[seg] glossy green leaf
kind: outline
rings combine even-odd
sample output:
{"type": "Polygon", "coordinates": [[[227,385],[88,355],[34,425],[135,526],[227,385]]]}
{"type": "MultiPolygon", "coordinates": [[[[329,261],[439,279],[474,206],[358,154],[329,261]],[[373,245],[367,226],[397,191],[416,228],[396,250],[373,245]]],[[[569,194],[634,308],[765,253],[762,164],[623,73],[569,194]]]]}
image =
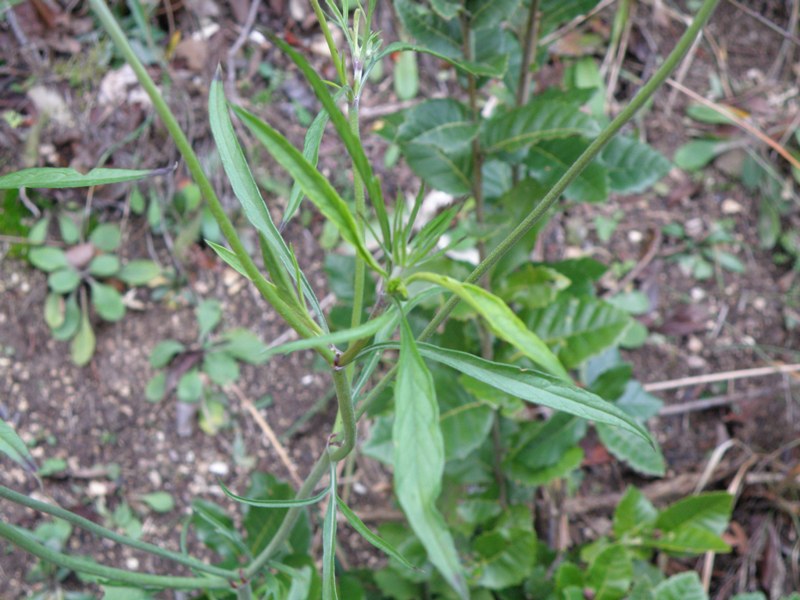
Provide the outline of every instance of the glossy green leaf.
{"type": "Polygon", "coordinates": [[[704,167],[718,155],[724,151],[724,145],[720,142],[713,140],[692,140],[676,150],[673,159],[675,163],[679,168],[691,171],[695,171],[704,167]]]}
{"type": "Polygon", "coordinates": [[[88,364],[94,354],[96,342],[94,332],[89,321],[88,315],[85,310],[80,317],[80,324],[71,344],[71,359],[76,365],[81,366],[88,364]]]}
{"type": "Polygon", "coordinates": [[[224,352],[207,352],[204,356],[202,369],[216,385],[224,386],[238,379],[240,372],[238,362],[228,354],[224,352]]]}
{"type": "Polygon", "coordinates": [[[35,188],[65,188],[86,187],[132,181],[155,175],[162,174],[162,170],[134,170],[101,168],[93,169],[84,175],[71,168],[30,168],[0,176],[0,189],[35,188]]]}
{"type": "MultiPolygon", "coordinates": [[[[293,255],[275,226],[248,165],[233,128],[224,94],[222,82],[217,77],[212,83],[209,98],[209,116],[212,133],[219,152],[221,160],[234,192],[251,224],[261,233],[274,252],[279,258],[291,278],[295,279],[294,260],[293,255]]],[[[301,284],[304,294],[314,309],[321,325],[326,328],[324,317],[314,292],[301,272],[301,284]]],[[[289,143],[273,130],[279,142],[297,152],[289,143]]],[[[317,171],[300,155],[300,160],[312,170],[317,171]]],[[[251,115],[252,121],[270,128],[251,115]]],[[[242,273],[243,269],[234,267],[242,273]]],[[[284,168],[288,167],[279,160],[284,168]]],[[[237,257],[236,263],[241,266],[237,257]]],[[[225,259],[225,254],[219,254],[225,259]]]]}
{"type": "Polygon", "coordinates": [[[121,233],[118,225],[110,223],[106,223],[97,226],[90,234],[88,241],[92,243],[95,247],[106,252],[112,252],[119,247],[121,240],[121,233]]]}
{"type": "Polygon", "coordinates": [[[63,296],[57,293],[51,292],[46,296],[44,307],[44,317],[45,321],[50,328],[54,330],[57,329],[63,325],[65,320],[65,302],[63,296]]]}
{"type": "Polygon", "coordinates": [[[65,252],[59,248],[45,246],[33,248],[28,252],[28,258],[35,267],[41,270],[49,273],[69,266],[65,252]]]}
{"type": "Polygon", "coordinates": [[[719,535],[726,529],[731,513],[733,505],[733,496],[725,492],[710,492],[685,498],[671,505],[660,513],[655,526],[665,532],[673,531],[685,525],[690,525],[706,529],[719,535]]]}
{"type": "Polygon", "coordinates": [[[79,286],[81,279],[80,274],[71,267],[67,267],[53,272],[48,277],[48,286],[55,292],[61,294],[65,294],[74,290],[79,286]]]}
{"type": "Polygon", "coordinates": [[[323,523],[322,534],[322,547],[323,551],[322,564],[322,600],[338,600],[335,566],[336,560],[335,552],[336,546],[337,512],[336,481],[336,465],[331,462],[330,471],[329,500],[323,523]]]}
{"type": "Polygon", "coordinates": [[[557,358],[537,335],[528,329],[525,325],[501,299],[476,285],[463,283],[449,277],[433,273],[416,273],[410,278],[431,282],[456,294],[472,308],[478,312],[495,335],[511,344],[525,356],[551,373],[567,381],[570,381],[569,375],[557,358]]]}
{"type": "Polygon", "coordinates": [[[545,308],[532,311],[526,320],[527,324],[558,356],[561,362],[568,368],[577,367],[587,359],[616,344],[623,336],[632,321],[630,315],[598,299],[586,296],[580,297],[570,297],[562,294],[558,300],[545,308]]]}
{"type": "Polygon", "coordinates": [[[658,512],[651,502],[644,495],[640,490],[630,485],[615,509],[613,520],[613,533],[618,538],[629,532],[647,531],[653,528],[658,512]]]}
{"type": "MultiPolygon", "coordinates": [[[[418,343],[418,350],[425,358],[439,362],[510,395],[532,403],[548,407],[577,416],[584,419],[624,428],[650,441],[649,433],[635,420],[612,404],[581,388],[545,373],[489,361],[470,354],[438,347],[423,343],[418,343]]],[[[397,342],[389,342],[374,345],[364,351],[366,353],[381,349],[397,348],[397,342]]]]}
{"type": "Polygon", "coordinates": [[[691,571],[675,575],[657,585],[653,591],[653,596],[654,600],[708,600],[708,596],[705,592],[697,572],[691,571]]]}
{"type": "Polygon", "coordinates": [[[354,530],[373,546],[410,569],[414,568],[412,564],[396,549],[388,542],[368,528],[361,520],[356,513],[351,510],[339,497],[338,500],[338,509],[343,515],[354,530]]]}
{"type": "Polygon", "coordinates": [[[81,319],[81,314],[75,294],[71,294],[67,298],[65,305],[63,323],[57,328],[52,331],[53,338],[59,341],[65,341],[73,337],[78,330],[81,319]]]}
{"type": "Polygon", "coordinates": [[[12,426],[0,417],[0,452],[17,463],[30,472],[36,472],[37,466],[26,445],[18,435],[12,426]]]}
{"type": "Polygon", "coordinates": [[[91,301],[98,315],[105,320],[114,322],[123,318],[125,314],[125,308],[121,296],[117,290],[111,286],[91,281],[91,301]]]}
{"type": "Polygon", "coordinates": [[[160,342],[155,346],[151,352],[150,359],[150,363],[153,368],[161,368],[167,366],[172,359],[179,353],[185,351],[185,346],[181,343],[175,340],[168,339],[160,342]]]}
{"type": "Polygon", "coordinates": [[[633,566],[631,558],[626,549],[621,545],[611,545],[594,558],[587,573],[587,584],[595,591],[594,598],[598,600],[619,600],[624,597],[630,586],[633,576],[633,566]]]}
{"type": "Polygon", "coordinates": [[[61,237],[67,245],[72,245],[77,244],[80,240],[80,231],[73,220],[66,214],[58,214],[58,220],[59,230],[61,237]]]}
{"type": "Polygon", "coordinates": [[[163,491],[157,491],[140,496],[140,500],[149,506],[150,508],[159,513],[165,513],[171,511],[175,506],[175,501],[170,493],[163,491]]]}
{"type": "Polygon", "coordinates": [[[652,147],[635,139],[616,135],[603,149],[598,158],[598,162],[604,166],[608,172],[611,191],[623,194],[631,194],[643,192],[667,174],[671,167],[670,161],[652,147]]]}
{"type": "Polygon", "coordinates": [[[635,470],[643,474],[660,477],[665,474],[666,467],[663,455],[658,447],[653,447],[638,436],[627,431],[601,424],[597,424],[596,428],[598,435],[603,444],[613,456],[627,463],[635,470]]]}
{"type": "Polygon", "coordinates": [[[215,329],[219,323],[222,317],[222,306],[219,301],[212,299],[208,299],[200,302],[196,308],[195,312],[198,323],[199,331],[199,338],[203,339],[215,329]]]}
{"type": "Polygon", "coordinates": [[[177,396],[179,401],[190,403],[198,402],[202,396],[203,386],[198,370],[193,368],[180,377],[177,387],[177,396]]]}
{"type": "Polygon", "coordinates": [[[92,259],[88,268],[90,274],[96,277],[110,277],[119,271],[120,267],[120,261],[115,255],[109,254],[101,254],[92,259]]]}
{"type": "Polygon", "coordinates": [[[580,103],[568,95],[545,94],[535,98],[527,105],[502,113],[483,122],[481,128],[481,145],[487,154],[502,152],[513,152],[532,144],[554,139],[576,136],[592,137],[600,132],[597,123],[589,116],[579,110],[580,103]]]}
{"type": "Polygon", "coordinates": [[[143,259],[129,261],[124,265],[116,276],[128,285],[133,286],[145,285],[154,279],[161,273],[161,269],[154,261],[143,259]]]}
{"type": "Polygon", "coordinates": [[[330,490],[326,488],[322,491],[314,496],[303,499],[286,499],[284,498],[271,500],[269,499],[249,498],[232,493],[222,482],[218,482],[224,493],[231,498],[241,503],[251,506],[263,508],[285,508],[309,506],[318,503],[329,494],[330,490]]]}
{"type": "Polygon", "coordinates": [[[161,371],[154,376],[148,381],[145,390],[145,397],[147,401],[154,403],[159,402],[164,399],[166,392],[166,372],[161,371]]]}
{"type": "MultiPolygon", "coordinates": [[[[580,137],[573,136],[568,138],[545,140],[531,147],[525,160],[525,164],[528,168],[531,176],[547,188],[551,188],[578,158],[590,143],[580,137]]],[[[603,202],[607,199],[609,192],[609,175],[606,168],[596,162],[588,165],[565,190],[564,196],[571,200],[587,202],[603,202]]]]}
{"type": "Polygon", "coordinates": [[[381,275],[386,276],[385,272],[365,246],[355,219],[346,204],[333,187],[280,133],[250,113],[240,108],[233,109],[239,117],[276,160],[302,188],[305,194],[330,221],[335,224],[344,239],[352,245],[370,267],[381,275]]]}
{"type": "Polygon", "coordinates": [[[401,343],[395,392],[395,418],[392,434],[394,445],[394,481],[396,494],[414,532],[425,548],[429,559],[462,599],[470,596],[454,542],[442,516],[435,505],[440,492],[444,465],[444,445],[439,425],[439,410],[431,375],[421,357],[408,324],[403,320],[401,324],[401,343]]]}

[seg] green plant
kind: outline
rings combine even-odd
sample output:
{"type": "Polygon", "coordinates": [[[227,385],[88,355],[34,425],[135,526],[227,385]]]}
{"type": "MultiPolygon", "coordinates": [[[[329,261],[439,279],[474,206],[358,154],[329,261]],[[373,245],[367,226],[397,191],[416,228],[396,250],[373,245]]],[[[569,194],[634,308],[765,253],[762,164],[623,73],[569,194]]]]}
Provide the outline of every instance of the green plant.
{"type": "Polygon", "coordinates": [[[196,344],[188,346],[177,340],[169,339],[159,342],[153,349],[150,356],[151,366],[159,371],[148,382],[145,392],[147,400],[158,403],[174,391],[178,400],[185,407],[178,411],[176,431],[179,435],[186,436],[192,434],[191,419],[199,408],[201,429],[212,436],[228,421],[226,414],[227,397],[219,389],[234,382],[240,377],[240,363],[245,362],[256,365],[265,363],[267,347],[252,332],[242,329],[229,330],[217,335],[212,335],[222,319],[222,306],[215,300],[204,300],[197,305],[198,339],[196,344]]]}
{"type": "MultiPolygon", "coordinates": [[[[233,533],[232,517],[196,499],[192,524],[207,544],[214,544],[221,563],[212,565],[116,533],[65,511],[0,486],[0,497],[53,515],[102,536],[192,568],[195,577],[153,575],[111,568],[45,548],[1,521],[0,536],[43,559],[117,585],[206,591],[207,596],[359,598],[371,593],[402,597],[477,598],[535,596],[553,584],[546,571],[555,564],[552,551],[537,539],[532,522],[535,489],[561,479],[575,485],[582,451],[577,444],[591,420],[608,446],[640,470],[657,474],[664,466],[643,421],[652,414],[653,401],[639,389],[613,351],[636,325],[627,313],[594,297],[593,283],[605,267],[587,258],[540,266],[527,260],[538,227],[561,196],[600,202],[610,190],[643,189],[663,172],[664,159],[632,138],[614,138],[677,65],[717,3],[706,0],[689,28],[654,76],[613,120],[596,119],[579,111],[597,90],[545,91],[529,99],[532,51],[514,54],[512,41],[499,26],[519,10],[518,2],[436,1],[426,5],[397,1],[400,18],[423,45],[393,44],[383,49],[371,26],[375,2],[349,10],[328,1],[327,8],[344,35],[352,69],[335,43],[320,4],[312,1],[337,72],[336,95],[298,52],[276,37],[270,38],[302,72],[324,109],[310,127],[302,153],[275,129],[245,109],[227,104],[219,77],[211,85],[209,103],[211,127],[224,170],[248,220],[258,232],[266,274],[261,272],[239,238],[181,129],[102,0],[90,0],[104,27],[136,72],[182,155],[230,247],[210,244],[224,261],[247,277],[301,339],[269,350],[269,355],[313,348],[328,364],[339,412],[326,448],[297,492],[256,476],[244,497],[222,489],[243,505],[260,532],[233,533]],[[429,102],[388,120],[384,135],[393,139],[411,166],[431,186],[468,198],[414,231],[424,196],[421,192],[407,215],[402,200],[390,207],[360,141],[359,100],[370,73],[389,53],[414,50],[429,53],[450,63],[467,83],[468,106],[450,100],[429,102]],[[232,127],[231,111],[297,183],[283,221],[289,220],[305,197],[331,222],[353,255],[349,323],[334,332],[294,254],[271,219],[232,127]],[[336,466],[356,451],[356,423],[366,415],[376,417],[374,434],[364,449],[393,465],[395,494],[409,524],[380,526],[380,537],[362,523],[342,498],[336,466]],[[335,558],[339,514],[371,544],[390,555],[389,567],[375,574],[343,573],[335,558]],[[328,120],[341,138],[353,167],[352,207],[315,167],[319,144],[328,120]],[[487,77],[511,79],[506,88],[520,93],[495,115],[485,120],[478,111],[478,89],[487,77]],[[321,506],[322,577],[310,566],[305,507],[321,506]],[[446,232],[477,246],[481,262],[474,268],[446,256],[448,244],[433,252],[446,232]],[[523,418],[527,406],[535,404],[548,419],[523,418]],[[493,220],[503,209],[514,228],[499,228],[493,220]],[[368,228],[381,250],[373,254],[365,242],[368,228]],[[338,108],[338,98],[348,103],[348,117],[338,108]]],[[[639,550],[638,534],[645,541],[682,535],[681,525],[664,516],[687,510],[673,507],[642,523],[640,531],[624,530],[586,550],[588,584],[608,598],[620,598],[634,581],[609,582],[603,565],[623,563],[625,571],[639,550]]],[[[719,527],[727,518],[731,497],[719,494],[694,500],[700,510],[714,512],[713,524],[687,525],[688,536],[700,532],[691,552],[720,549],[719,527]]],[[[531,2],[525,45],[535,46],[539,9],[544,30],[572,14],[554,2],[531,2]]],[[[53,170],[28,170],[0,178],[0,187],[53,185],[53,170]]],[[[31,461],[13,430],[3,423],[4,450],[25,466],[31,461]]],[[[123,175],[99,170],[85,176],[61,173],[77,186],[123,175]]],[[[574,9],[584,11],[592,2],[580,2],[574,9]]]]}
{"type": "MultiPolygon", "coordinates": [[[[714,265],[733,273],[743,273],[745,269],[744,264],[732,253],[724,249],[735,243],[734,237],[731,232],[733,225],[730,221],[721,220],[713,223],[710,231],[704,235],[702,231],[694,232],[690,236],[685,226],[678,223],[670,223],[662,228],[663,233],[668,237],[678,241],[680,251],[675,253],[670,260],[678,264],[685,276],[690,276],[700,280],[710,279],[714,274],[714,265]]],[[[702,222],[697,219],[692,221],[692,225],[699,225],[702,229],[702,222]]]]}
{"type": "Polygon", "coordinates": [[[61,341],[71,340],[71,359],[80,367],[90,362],[95,350],[95,337],[90,318],[90,305],[101,319],[111,322],[120,321],[127,312],[120,291],[124,285],[133,286],[146,284],[160,273],[159,267],[151,260],[134,260],[123,263],[116,253],[121,241],[120,228],[112,223],[95,225],[84,240],[82,225],[78,225],[74,216],[68,213],[59,213],[57,218],[58,226],[64,246],[60,247],[46,242],[51,219],[45,216],[30,229],[28,239],[34,246],[28,252],[28,259],[34,267],[47,273],[50,292],[45,300],[44,317],[55,339],[61,341]]]}

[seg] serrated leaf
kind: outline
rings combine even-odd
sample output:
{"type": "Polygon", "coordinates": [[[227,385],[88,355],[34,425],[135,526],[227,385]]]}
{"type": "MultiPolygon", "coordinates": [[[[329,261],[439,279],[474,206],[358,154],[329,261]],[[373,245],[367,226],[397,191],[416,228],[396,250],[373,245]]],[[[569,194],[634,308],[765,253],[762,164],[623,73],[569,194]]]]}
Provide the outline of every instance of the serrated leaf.
{"type": "Polygon", "coordinates": [[[480,137],[482,147],[487,154],[502,152],[513,152],[532,144],[548,140],[574,136],[594,137],[600,130],[593,118],[579,111],[580,101],[565,94],[545,94],[535,98],[526,105],[491,118],[482,122],[480,137]]]}
{"type": "Polygon", "coordinates": [[[44,317],[45,321],[50,328],[54,330],[62,326],[65,320],[65,302],[63,296],[52,292],[47,295],[44,306],[44,317]]]}
{"type": "Polygon", "coordinates": [[[627,431],[599,424],[596,429],[601,441],[611,454],[630,465],[633,469],[645,475],[664,476],[666,466],[662,453],[658,447],[654,448],[639,437],[627,431]]]}
{"type": "Polygon", "coordinates": [[[148,382],[145,389],[145,397],[148,401],[153,403],[160,402],[164,397],[166,393],[166,373],[162,371],[153,376],[148,382]]]}
{"type": "Polygon", "coordinates": [[[451,99],[436,99],[423,102],[404,112],[404,120],[397,132],[397,142],[404,144],[413,143],[433,146],[447,153],[466,150],[478,132],[478,125],[469,117],[467,108],[461,103],[451,99]]]}
{"type": "MultiPolygon", "coordinates": [[[[525,160],[525,164],[530,171],[531,176],[535,178],[547,188],[551,188],[584,151],[588,145],[587,141],[579,137],[572,137],[563,139],[546,140],[531,147],[525,160]]],[[[606,168],[597,163],[591,163],[583,170],[567,188],[564,193],[566,198],[577,201],[590,202],[602,202],[607,199],[609,192],[609,176],[606,168]]]]}
{"type": "Polygon", "coordinates": [[[415,568],[401,553],[385,540],[368,528],[354,512],[339,498],[338,501],[338,508],[345,517],[353,529],[372,545],[400,563],[410,569],[415,568]]]}
{"type": "Polygon", "coordinates": [[[416,174],[432,188],[457,196],[468,194],[472,188],[472,174],[473,168],[471,154],[467,149],[454,153],[444,151],[435,146],[415,143],[401,144],[402,151],[408,165],[416,174]]]}
{"type": "Polygon", "coordinates": [[[203,370],[216,385],[224,386],[238,379],[239,375],[239,366],[236,360],[227,353],[218,351],[219,352],[208,352],[204,355],[203,362],[203,370]]]}
{"type": "Polygon", "coordinates": [[[404,318],[401,323],[401,343],[395,392],[395,418],[392,434],[394,445],[394,478],[396,494],[414,532],[425,547],[429,559],[461,598],[469,598],[469,593],[454,542],[442,516],[435,505],[441,490],[441,481],[444,469],[444,444],[439,425],[439,411],[432,378],[420,355],[408,324],[404,318]]]}
{"type": "Polygon", "coordinates": [[[372,269],[383,276],[387,276],[385,272],[365,246],[355,219],[346,204],[328,181],[281,134],[267,124],[243,109],[236,107],[234,111],[255,136],[267,149],[276,161],[300,184],[305,194],[317,207],[327,219],[334,223],[344,239],[350,243],[372,269]]]}
{"type": "Polygon", "coordinates": [[[410,0],[396,0],[395,7],[398,17],[407,31],[419,42],[429,50],[457,60],[462,57],[462,35],[460,23],[456,20],[446,20],[428,9],[424,4],[410,0]]]}
{"type": "Polygon", "coordinates": [[[0,452],[17,463],[30,472],[36,472],[37,466],[26,445],[18,435],[12,426],[7,423],[4,419],[0,418],[0,452]]]}
{"type": "Polygon", "coordinates": [[[128,261],[121,269],[117,275],[118,278],[130,286],[137,286],[146,284],[157,277],[161,273],[161,269],[155,262],[144,259],[128,261]]]}
{"type": "Polygon", "coordinates": [[[219,301],[211,299],[201,301],[196,308],[195,312],[198,323],[199,331],[199,338],[203,340],[219,323],[222,316],[222,307],[219,301]]]}
{"type": "Polygon", "coordinates": [[[653,591],[653,596],[654,600],[708,600],[708,596],[705,592],[697,572],[685,572],[671,577],[657,585],[653,591]]]}
{"type": "Polygon", "coordinates": [[[71,344],[71,357],[73,362],[79,366],[84,366],[90,361],[94,353],[96,341],[94,333],[85,310],[80,317],[80,324],[71,344]]]}
{"type": "Polygon", "coordinates": [[[120,261],[115,255],[109,254],[101,254],[101,255],[94,257],[90,263],[88,269],[90,274],[96,277],[110,277],[119,271],[120,267],[120,261]]]}
{"type": "Polygon", "coordinates": [[[567,368],[574,368],[590,357],[614,345],[621,339],[632,320],[628,314],[603,301],[588,296],[572,297],[561,295],[554,303],[542,309],[531,311],[526,321],[528,326],[557,354],[562,364],[567,368]]]}
{"type": "Polygon", "coordinates": [[[49,273],[69,266],[65,252],[59,248],[45,246],[33,248],[28,252],[28,259],[36,268],[49,273]]]}
{"type": "Polygon", "coordinates": [[[71,268],[67,267],[53,272],[48,277],[48,286],[55,292],[61,294],[66,294],[76,289],[81,282],[81,278],[78,272],[71,268]]]}
{"type": "Polygon", "coordinates": [[[611,191],[623,194],[630,194],[643,192],[667,174],[671,168],[671,164],[669,160],[650,146],[632,138],[616,136],[602,150],[597,160],[607,170],[611,191]]]}
{"type": "Polygon", "coordinates": [[[89,235],[89,241],[97,248],[106,252],[112,252],[117,249],[121,241],[121,233],[119,228],[116,224],[106,223],[97,226],[89,235]]]}
{"type": "Polygon", "coordinates": [[[180,377],[177,388],[177,396],[179,401],[190,403],[198,402],[201,397],[203,390],[201,378],[197,369],[192,369],[180,377]]]}
{"type": "Polygon", "coordinates": [[[140,500],[149,506],[150,508],[159,513],[165,513],[171,511],[175,506],[175,501],[170,493],[163,491],[157,491],[140,496],[140,500]]]}
{"type": "Polygon", "coordinates": [[[113,322],[122,319],[125,314],[125,308],[121,296],[117,290],[111,286],[91,281],[91,301],[96,311],[104,320],[113,322]]]}
{"type": "Polygon", "coordinates": [[[50,189],[84,187],[132,181],[159,174],[161,170],[136,170],[95,168],[84,174],[69,168],[30,168],[0,176],[0,189],[35,188],[46,188],[50,189]]]}
{"type": "Polygon", "coordinates": [[[471,307],[478,312],[495,335],[511,344],[525,356],[551,373],[567,381],[570,380],[568,373],[543,341],[522,322],[501,299],[476,285],[463,283],[443,275],[422,272],[414,274],[411,278],[427,281],[443,287],[456,294],[471,307]]]}

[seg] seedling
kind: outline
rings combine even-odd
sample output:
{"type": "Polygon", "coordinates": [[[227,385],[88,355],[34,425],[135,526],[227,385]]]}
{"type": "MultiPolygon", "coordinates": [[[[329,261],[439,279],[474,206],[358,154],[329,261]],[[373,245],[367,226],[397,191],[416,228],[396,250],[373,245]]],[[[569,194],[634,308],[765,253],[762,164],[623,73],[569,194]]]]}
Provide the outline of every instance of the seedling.
{"type": "Polygon", "coordinates": [[[680,243],[680,251],[673,255],[670,260],[677,263],[684,274],[699,280],[705,280],[711,278],[714,274],[714,265],[732,273],[743,273],[745,269],[744,265],[732,252],[722,249],[736,243],[731,231],[733,224],[729,221],[721,220],[713,223],[711,229],[706,235],[699,232],[695,236],[690,236],[683,225],[676,223],[668,224],[662,228],[664,235],[680,243]]]}

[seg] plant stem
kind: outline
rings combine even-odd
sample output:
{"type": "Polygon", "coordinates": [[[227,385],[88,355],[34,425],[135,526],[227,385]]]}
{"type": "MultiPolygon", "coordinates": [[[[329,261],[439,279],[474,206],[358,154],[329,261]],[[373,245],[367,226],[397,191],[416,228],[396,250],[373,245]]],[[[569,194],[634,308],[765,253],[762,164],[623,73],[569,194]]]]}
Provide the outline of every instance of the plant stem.
{"type": "Polygon", "coordinates": [[[99,536],[104,537],[121,544],[164,558],[191,568],[231,580],[237,579],[238,575],[235,571],[224,569],[210,565],[189,556],[164,549],[149,543],[133,539],[110,530],[58,506],[36,500],[12,490],[4,486],[0,486],[0,498],[22,505],[42,513],[48,514],[61,519],[99,536]]]}
{"type": "Polygon", "coordinates": [[[539,8],[540,0],[531,0],[523,43],[522,60],[516,98],[517,106],[522,106],[528,103],[530,92],[530,87],[532,76],[531,66],[535,64],[539,40],[540,22],[540,13],[539,8]]]}
{"type": "MultiPolygon", "coordinates": [[[[653,94],[665,81],[691,47],[692,43],[712,14],[719,0],[704,0],[694,19],[674,48],[653,76],[627,105],[586,149],[518,226],[503,240],[492,251],[470,274],[463,282],[468,283],[475,283],[505,255],[547,212],[555,203],[564,191],[619,131],[650,98],[653,94]]],[[[459,301],[458,296],[452,296],[438,311],[420,335],[418,339],[427,339],[448,317],[459,301]]]]}
{"type": "Polygon", "coordinates": [[[344,440],[341,446],[337,449],[329,452],[331,462],[337,462],[343,459],[351,452],[355,445],[356,431],[356,418],[353,403],[350,380],[345,370],[335,368],[332,372],[339,410],[338,412],[344,436],[344,440]]]}
{"type": "MultiPolygon", "coordinates": [[[[354,328],[360,325],[364,304],[366,276],[366,269],[365,260],[356,254],[355,260],[354,291],[353,306],[350,326],[354,328]]],[[[354,165],[353,170],[355,205],[355,210],[359,223],[360,232],[363,238],[365,229],[363,220],[366,216],[366,204],[364,184],[358,171],[354,165]]],[[[352,133],[358,138],[360,134],[358,110],[358,97],[356,96],[350,105],[349,114],[350,125],[352,133]]],[[[352,378],[353,367],[349,366],[347,371],[352,378]]]]}
{"type": "Polygon", "coordinates": [[[99,564],[85,558],[72,556],[52,550],[36,541],[28,534],[0,520],[0,536],[25,551],[43,560],[69,570],[96,576],[110,581],[135,585],[141,587],[153,587],[169,589],[199,590],[204,589],[230,589],[230,582],[226,579],[215,577],[202,578],[155,575],[137,572],[132,572],[99,564]]]}
{"type": "MultiPolygon", "coordinates": [[[[233,225],[226,214],[191,145],[167,104],[147,71],[135,53],[104,0],[90,0],[90,5],[111,39],[135,73],[140,83],[150,98],[156,111],[159,115],[182,156],[193,178],[196,182],[222,232],[239,260],[248,276],[262,295],[286,321],[294,329],[303,337],[311,337],[321,334],[319,327],[306,313],[300,311],[298,307],[283,300],[278,289],[263,276],[244,247],[233,225]]],[[[328,361],[332,360],[332,353],[324,349],[319,350],[328,361]]]]}

